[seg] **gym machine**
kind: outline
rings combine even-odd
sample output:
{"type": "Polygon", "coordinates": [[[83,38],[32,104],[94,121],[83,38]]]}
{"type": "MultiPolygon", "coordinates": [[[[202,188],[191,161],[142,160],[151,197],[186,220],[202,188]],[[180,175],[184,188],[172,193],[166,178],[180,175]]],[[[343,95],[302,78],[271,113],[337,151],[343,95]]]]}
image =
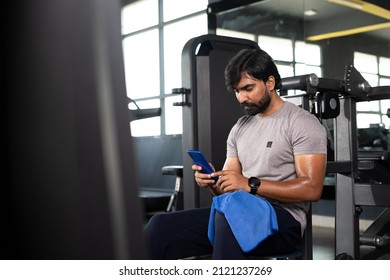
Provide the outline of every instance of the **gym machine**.
{"type": "Polygon", "coordinates": [[[327,163],[327,173],[335,174],[336,215],[335,220],[335,247],[336,259],[376,259],[385,254],[390,252],[390,161],[388,145],[383,149],[359,150],[356,119],[356,102],[390,99],[390,86],[371,87],[352,65],[346,65],[344,80],[319,78],[314,74],[282,79],[282,95],[286,94],[288,90],[304,90],[307,94],[285,97],[291,101],[315,114],[321,119],[334,119],[333,125],[334,137],[330,137],[330,141],[335,150],[328,149],[329,158],[335,158],[327,163]],[[362,206],[386,207],[383,211],[371,225],[361,235],[359,229],[359,216],[362,211],[362,206]]]}

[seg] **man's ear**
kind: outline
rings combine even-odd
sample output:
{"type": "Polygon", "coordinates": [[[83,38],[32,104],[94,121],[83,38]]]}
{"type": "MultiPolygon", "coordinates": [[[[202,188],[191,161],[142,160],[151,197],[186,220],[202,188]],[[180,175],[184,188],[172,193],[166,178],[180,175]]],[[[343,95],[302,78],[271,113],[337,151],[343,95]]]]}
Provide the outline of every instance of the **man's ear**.
{"type": "Polygon", "coordinates": [[[267,89],[270,91],[275,89],[275,78],[273,76],[269,76],[267,81],[266,82],[267,89]]]}

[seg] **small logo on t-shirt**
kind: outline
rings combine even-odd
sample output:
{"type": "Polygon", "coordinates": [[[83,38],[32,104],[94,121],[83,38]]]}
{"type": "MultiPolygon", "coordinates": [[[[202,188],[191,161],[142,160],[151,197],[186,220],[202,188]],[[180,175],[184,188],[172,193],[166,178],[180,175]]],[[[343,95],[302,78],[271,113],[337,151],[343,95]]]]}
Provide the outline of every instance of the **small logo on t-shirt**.
{"type": "Polygon", "coordinates": [[[266,146],[267,148],[271,148],[273,142],[272,141],[268,141],[266,146]]]}

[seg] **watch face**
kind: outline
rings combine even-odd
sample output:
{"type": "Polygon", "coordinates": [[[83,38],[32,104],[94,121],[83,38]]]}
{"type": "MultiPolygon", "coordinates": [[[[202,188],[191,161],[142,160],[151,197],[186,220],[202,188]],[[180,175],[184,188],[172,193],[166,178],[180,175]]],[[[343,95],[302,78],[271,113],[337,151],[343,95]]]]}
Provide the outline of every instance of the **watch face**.
{"type": "Polygon", "coordinates": [[[248,183],[250,187],[258,187],[260,184],[260,180],[258,178],[254,177],[250,177],[248,180],[248,183]]]}

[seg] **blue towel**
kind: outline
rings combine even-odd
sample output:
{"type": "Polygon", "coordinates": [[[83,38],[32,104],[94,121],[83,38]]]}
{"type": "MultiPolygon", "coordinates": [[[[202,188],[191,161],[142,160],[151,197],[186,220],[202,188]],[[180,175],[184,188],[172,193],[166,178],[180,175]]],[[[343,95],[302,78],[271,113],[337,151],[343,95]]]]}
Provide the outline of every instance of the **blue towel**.
{"type": "Polygon", "coordinates": [[[248,252],[256,248],[258,244],[269,236],[279,231],[276,214],[270,203],[266,200],[258,196],[255,196],[242,190],[234,192],[228,193],[214,197],[211,208],[208,231],[208,236],[210,241],[214,246],[214,225],[215,211],[218,211],[224,215],[237,241],[244,252],[248,252]]]}

